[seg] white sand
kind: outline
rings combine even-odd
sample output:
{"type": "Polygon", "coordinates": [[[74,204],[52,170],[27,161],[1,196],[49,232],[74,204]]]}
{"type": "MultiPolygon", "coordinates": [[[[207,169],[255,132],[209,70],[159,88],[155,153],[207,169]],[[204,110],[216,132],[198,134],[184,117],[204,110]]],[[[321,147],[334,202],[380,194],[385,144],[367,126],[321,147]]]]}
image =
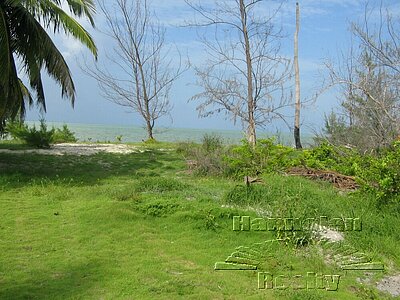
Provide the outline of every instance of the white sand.
{"type": "Polygon", "coordinates": [[[48,155],[92,155],[100,152],[111,153],[123,154],[136,153],[140,152],[141,153],[145,151],[136,147],[123,144],[87,144],[65,143],[53,145],[50,149],[40,149],[18,150],[0,149],[0,153],[15,153],[19,154],[30,153],[34,153],[48,155]]]}

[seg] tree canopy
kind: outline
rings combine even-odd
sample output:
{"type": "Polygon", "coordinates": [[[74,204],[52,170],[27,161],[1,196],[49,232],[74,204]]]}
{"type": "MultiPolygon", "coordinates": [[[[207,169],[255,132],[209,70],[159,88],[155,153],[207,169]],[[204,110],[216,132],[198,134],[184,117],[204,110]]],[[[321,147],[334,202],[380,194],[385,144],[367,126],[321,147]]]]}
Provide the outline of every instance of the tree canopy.
{"type": "Polygon", "coordinates": [[[97,57],[97,48],[91,36],[85,29],[74,17],[85,17],[94,26],[95,5],[93,0],[5,0],[0,2],[0,129],[7,119],[13,119],[17,116],[23,117],[25,112],[26,104],[31,105],[35,103],[46,112],[46,106],[44,90],[42,79],[42,70],[45,69],[49,76],[54,79],[61,88],[62,96],[70,100],[73,106],[75,99],[75,89],[70,70],[63,56],[49,36],[49,32],[59,33],[60,31],[78,40],[83,44],[97,57]],[[62,8],[63,2],[68,6],[70,14],[62,8]],[[22,81],[21,76],[29,82],[29,87],[22,81]]]}

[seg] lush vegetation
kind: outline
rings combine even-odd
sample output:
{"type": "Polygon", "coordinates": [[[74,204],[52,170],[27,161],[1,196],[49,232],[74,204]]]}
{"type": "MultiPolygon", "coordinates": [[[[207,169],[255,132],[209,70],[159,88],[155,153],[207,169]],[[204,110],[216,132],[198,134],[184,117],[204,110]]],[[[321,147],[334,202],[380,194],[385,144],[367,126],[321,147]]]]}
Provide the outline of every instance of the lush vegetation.
{"type": "MultiPolygon", "coordinates": [[[[57,298],[85,298],[196,299],[242,298],[265,299],[383,299],[387,297],[372,286],[359,283],[367,277],[376,281],[387,273],[391,273],[400,266],[398,220],[400,212],[389,205],[377,209],[375,196],[364,193],[342,194],[325,182],[314,182],[298,177],[285,177],[271,171],[267,163],[258,171],[265,184],[253,185],[249,189],[233,178],[217,176],[198,176],[188,173],[180,144],[178,153],[175,145],[159,144],[134,146],[143,151],[127,155],[99,154],[87,157],[0,153],[1,172],[0,177],[2,220],[0,235],[0,298],[24,299],[57,298]],[[328,258],[331,250],[325,250],[308,235],[296,236],[271,251],[259,269],[277,274],[302,274],[306,271],[342,275],[337,293],[318,290],[257,290],[257,271],[214,271],[214,263],[225,260],[238,246],[245,246],[282,236],[286,232],[232,232],[232,219],[233,215],[247,215],[254,217],[267,214],[278,216],[294,216],[315,217],[360,216],[364,222],[362,231],[345,233],[346,244],[366,253],[376,261],[382,261],[386,267],[385,273],[378,272],[368,275],[358,272],[343,272],[328,258]]],[[[309,163],[316,161],[323,163],[320,154],[327,152],[328,146],[324,145],[305,154],[269,155],[268,159],[296,160],[302,157],[309,163]]],[[[199,151],[212,151],[223,147],[214,137],[195,147],[199,151]]],[[[259,147],[274,148],[277,153],[283,147],[262,141],[259,147]]],[[[240,154],[242,146],[224,150],[223,162],[227,153],[240,154]]],[[[225,167],[230,171],[233,167],[228,160],[225,167]]],[[[253,170],[247,166],[241,171],[253,170]]],[[[248,155],[248,149],[243,151],[243,155],[248,155]]],[[[263,148],[262,153],[271,153],[263,148]]]]}
{"type": "Polygon", "coordinates": [[[42,119],[38,130],[34,124],[31,128],[26,124],[22,122],[12,122],[6,125],[6,131],[13,139],[24,141],[27,145],[39,148],[50,148],[51,144],[55,143],[76,142],[77,140],[73,132],[71,132],[67,125],[64,124],[62,128],[54,128],[48,129],[46,124],[44,120],[42,119]]]}
{"type": "Polygon", "coordinates": [[[194,160],[196,162],[193,166],[196,174],[205,175],[205,174],[224,175],[230,178],[241,179],[245,176],[256,176],[267,173],[280,174],[291,167],[300,166],[322,170],[333,170],[345,175],[354,176],[363,191],[372,194],[377,200],[376,205],[387,204],[393,202],[400,203],[400,142],[394,142],[391,147],[382,150],[377,153],[367,154],[362,154],[355,149],[337,146],[323,142],[312,148],[299,151],[292,148],[275,143],[273,138],[258,141],[257,145],[253,147],[245,139],[240,146],[224,146],[221,139],[216,136],[205,136],[202,145],[196,145],[192,143],[183,143],[179,145],[178,152],[182,153],[186,159],[194,160]]]}
{"type": "MultiPolygon", "coordinates": [[[[99,68],[86,72],[99,81],[103,95],[140,113],[147,123],[148,140],[141,144],[121,145],[115,148],[132,147],[130,154],[85,153],[51,156],[51,150],[37,151],[31,148],[51,148],[51,144],[78,141],[68,127],[49,128],[42,119],[38,128],[23,123],[26,106],[36,103],[42,111],[46,111],[42,72],[46,72],[61,87],[62,95],[74,103],[75,89],[67,63],[49,36],[49,31],[62,32],[78,40],[97,57],[97,49],[90,35],[74,18],[85,17],[94,27],[95,2],[91,0],[5,0],[0,3],[0,136],[9,135],[13,140],[0,143],[0,200],[2,219],[0,226],[0,299],[294,299],[390,299],[389,295],[377,289],[376,283],[386,275],[399,274],[400,260],[400,184],[399,97],[400,53],[395,18],[381,9],[377,35],[366,21],[364,25],[351,24],[355,43],[348,56],[341,59],[343,66],[326,63],[329,75],[321,90],[336,86],[341,87],[341,109],[327,116],[325,125],[313,148],[297,149],[281,145],[273,139],[256,140],[256,126],[267,125],[285,104],[273,102],[288,96],[272,97],[270,90],[285,92],[290,70],[288,60],[280,57],[278,44],[270,50],[265,43],[274,34],[273,23],[257,21],[252,8],[263,1],[236,1],[236,9],[216,3],[218,9],[207,12],[203,6],[184,1],[207,20],[206,24],[193,22],[198,27],[220,24],[239,30],[225,46],[216,27],[215,43],[205,40],[213,56],[213,62],[203,70],[195,68],[202,90],[191,100],[201,100],[197,108],[202,116],[224,112],[247,127],[247,136],[240,145],[226,145],[218,135],[205,135],[201,143],[166,144],[155,141],[152,130],[156,120],[170,111],[167,95],[171,84],[185,68],[172,72],[168,64],[163,69],[161,52],[165,31],[153,23],[153,14],[144,0],[132,5],[123,0],[110,7],[103,1],[98,2],[110,28],[111,34],[120,46],[119,59],[125,54],[133,75],[133,94],[124,87],[126,82],[99,68]],[[257,272],[267,272],[288,280],[313,272],[319,274],[341,274],[338,291],[331,292],[321,289],[276,288],[271,290],[258,289],[257,272]],[[339,232],[340,226],[331,225],[329,231],[287,229],[284,218],[310,220],[313,226],[321,217],[344,222],[357,217],[362,220],[362,230],[339,232]],[[271,231],[234,231],[231,225],[236,216],[281,220],[271,231]],[[343,271],[342,264],[355,261],[383,263],[385,269],[378,272],[343,271]],[[240,271],[214,270],[214,263],[233,260],[257,266],[257,270],[240,271]],[[302,178],[315,173],[323,179],[322,175],[350,180],[358,190],[337,189],[331,182],[302,178]],[[221,72],[216,66],[225,66],[230,61],[239,73],[221,72]],[[344,239],[330,243],[323,234],[330,234],[344,239]],[[263,80],[277,74],[281,68],[284,72],[275,80],[263,80]],[[241,44],[245,51],[225,51],[241,44]],[[224,16],[236,16],[233,23],[224,16]]],[[[122,143],[122,134],[115,137],[117,144],[122,143]]]]}

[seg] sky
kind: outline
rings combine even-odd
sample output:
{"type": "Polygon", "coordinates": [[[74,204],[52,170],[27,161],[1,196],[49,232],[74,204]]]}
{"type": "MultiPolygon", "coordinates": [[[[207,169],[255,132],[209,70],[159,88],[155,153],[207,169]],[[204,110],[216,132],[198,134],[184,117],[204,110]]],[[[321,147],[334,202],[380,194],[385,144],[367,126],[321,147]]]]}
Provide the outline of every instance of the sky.
{"type": "MultiPolygon", "coordinates": [[[[299,59],[302,99],[310,98],[321,86],[325,72],[324,61],[336,59],[340,51],[346,51],[351,37],[349,30],[351,22],[359,22],[363,19],[366,4],[364,0],[299,0],[301,19],[299,38],[299,59]]],[[[61,99],[61,89],[48,77],[44,75],[44,82],[47,107],[47,112],[44,116],[47,121],[55,122],[122,125],[144,125],[139,115],[102,97],[96,81],[85,74],[79,66],[85,60],[91,59],[89,53],[80,43],[65,35],[59,34],[52,37],[65,58],[71,70],[77,93],[74,109],[67,99],[61,99]]],[[[170,93],[170,101],[173,106],[171,117],[160,119],[158,126],[182,128],[230,129],[241,129],[240,124],[235,124],[223,114],[217,115],[207,118],[199,118],[196,109],[197,103],[188,100],[196,93],[202,90],[195,85],[196,79],[193,69],[184,73],[174,84],[170,93]]],[[[167,28],[167,44],[172,45],[189,57],[192,64],[199,65],[208,58],[199,40],[195,30],[181,26],[187,20],[193,18],[193,12],[183,0],[152,0],[150,4],[161,23],[167,28]]],[[[319,97],[316,102],[303,107],[301,120],[303,132],[313,132],[322,126],[325,114],[338,107],[340,100],[340,96],[337,90],[329,90],[319,97]]],[[[286,36],[282,41],[282,55],[293,57],[293,37],[295,29],[295,0],[286,0],[275,19],[277,25],[281,25],[286,36]]],[[[96,29],[91,28],[86,20],[80,20],[81,24],[92,34],[99,51],[99,63],[107,63],[105,55],[113,51],[113,45],[109,38],[103,33],[107,28],[99,9],[95,19],[96,29]]],[[[396,0],[382,0],[382,6],[388,8],[392,14],[400,16],[400,2],[396,0]]],[[[284,132],[290,130],[281,122],[275,121],[266,125],[267,130],[284,132]]],[[[260,12],[269,13],[280,2],[266,0],[260,4],[260,12]]],[[[41,112],[33,106],[27,113],[27,120],[34,121],[42,117],[41,112]]],[[[368,5],[372,10],[372,19],[379,10],[381,0],[370,0],[368,5]]],[[[202,3],[213,2],[210,0],[203,0],[202,3]]],[[[286,113],[292,114],[291,107],[286,113]]]]}

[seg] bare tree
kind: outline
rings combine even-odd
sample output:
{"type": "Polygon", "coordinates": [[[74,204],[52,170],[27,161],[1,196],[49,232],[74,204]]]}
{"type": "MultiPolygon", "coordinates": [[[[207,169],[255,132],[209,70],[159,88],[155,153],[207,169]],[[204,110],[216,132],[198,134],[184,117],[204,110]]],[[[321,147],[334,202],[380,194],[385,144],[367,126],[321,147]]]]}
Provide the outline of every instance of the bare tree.
{"type": "Polygon", "coordinates": [[[264,126],[276,117],[285,118],[279,110],[287,105],[287,100],[284,93],[286,80],[290,78],[290,61],[279,55],[280,47],[281,30],[276,28],[273,23],[277,9],[269,16],[261,15],[263,0],[237,0],[231,1],[221,0],[215,1],[213,6],[189,0],[184,1],[197,13],[198,19],[187,24],[207,30],[200,38],[205,47],[208,54],[208,60],[200,67],[194,67],[198,77],[197,84],[204,90],[191,99],[203,101],[197,106],[200,116],[205,117],[215,113],[224,112],[232,117],[235,124],[238,118],[247,130],[247,140],[254,146],[256,142],[256,126],[264,126]]]}
{"type": "Polygon", "coordinates": [[[112,54],[106,53],[106,64],[102,65],[96,64],[92,67],[86,64],[84,71],[97,80],[103,96],[116,104],[127,107],[140,115],[146,123],[148,139],[154,139],[153,130],[158,119],[169,114],[172,108],[168,98],[171,86],[182,72],[180,56],[178,66],[174,71],[172,67],[172,60],[168,58],[170,50],[165,48],[165,29],[156,20],[155,16],[151,11],[146,0],[131,1],[127,0],[118,0],[111,2],[100,0],[99,6],[104,15],[108,29],[106,33],[115,43],[112,54]]]}
{"type": "Polygon", "coordinates": [[[300,149],[302,148],[300,136],[300,111],[301,107],[300,92],[300,75],[299,71],[298,52],[298,40],[300,20],[300,14],[299,3],[296,3],[296,28],[294,40],[294,57],[295,79],[295,116],[294,133],[294,137],[296,149],[300,149]]]}
{"type": "Polygon", "coordinates": [[[400,132],[400,51],[398,43],[399,32],[398,27],[394,26],[395,21],[387,11],[385,16],[381,8],[378,26],[372,26],[368,17],[369,13],[366,8],[364,24],[352,24],[352,32],[358,47],[352,46],[348,55],[342,55],[341,64],[328,63],[329,77],[328,87],[339,85],[342,90],[343,99],[341,104],[343,115],[338,117],[331,115],[327,121],[328,136],[339,143],[345,142],[364,150],[376,149],[389,146],[398,136],[400,132]]]}
{"type": "Polygon", "coordinates": [[[327,128],[332,142],[336,144],[349,144],[362,150],[367,150],[380,148],[389,146],[399,133],[400,116],[399,113],[398,87],[393,85],[391,78],[386,72],[384,68],[378,66],[372,59],[371,53],[364,50],[358,57],[348,58],[346,62],[345,74],[329,65],[331,83],[340,84],[342,88],[342,98],[341,107],[338,118],[332,114],[327,121],[327,128]]]}

